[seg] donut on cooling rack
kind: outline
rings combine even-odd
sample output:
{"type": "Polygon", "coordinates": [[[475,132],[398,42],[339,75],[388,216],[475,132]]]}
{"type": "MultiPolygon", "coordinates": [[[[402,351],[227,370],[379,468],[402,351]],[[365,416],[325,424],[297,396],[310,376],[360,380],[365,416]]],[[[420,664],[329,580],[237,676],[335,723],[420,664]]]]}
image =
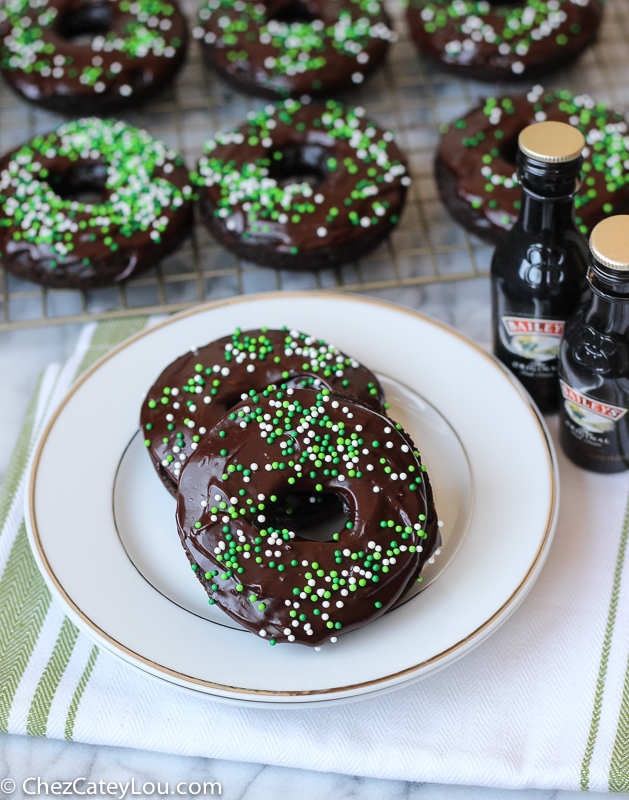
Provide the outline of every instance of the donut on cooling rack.
{"type": "Polygon", "coordinates": [[[395,144],[391,131],[383,131],[365,117],[363,108],[347,108],[333,101],[310,106],[290,99],[252,114],[247,122],[235,131],[219,135],[205,144],[205,152],[191,178],[199,188],[201,213],[210,230],[220,242],[246,260],[280,269],[304,270],[335,266],[359,258],[377,246],[397,224],[410,182],[404,157],[395,144]]]}
{"type": "Polygon", "coordinates": [[[243,332],[237,328],[235,333],[181,356],[166,368],[148,392],[141,409],[141,425],[149,455],[162,481],[171,494],[175,497],[181,471],[187,459],[195,452],[203,438],[233,405],[273,383],[286,382],[291,388],[312,384],[355,399],[379,412],[384,410],[384,394],[376,376],[358,362],[331,345],[295,330],[252,330],[243,332]]]}
{"type": "Polygon", "coordinates": [[[0,64],[5,78],[11,87],[24,98],[54,112],[70,115],[103,114],[145,102],[170,82],[182,63],[186,47],[186,24],[175,0],[35,0],[9,0],[0,9],[0,64]]]}
{"type": "Polygon", "coordinates": [[[273,99],[330,93],[362,83],[366,75],[373,71],[382,60],[390,43],[397,37],[391,29],[388,18],[379,0],[269,0],[261,3],[248,0],[203,0],[197,25],[192,34],[200,40],[206,64],[241,91],[273,99]]]}
{"type": "Polygon", "coordinates": [[[527,0],[515,3],[498,3],[485,0],[409,0],[407,16],[412,35],[420,51],[449,70],[467,77],[485,81],[528,80],[545,75],[575,59],[595,38],[602,19],[603,0],[527,0]]]}
{"type": "Polygon", "coordinates": [[[177,524],[182,544],[196,574],[214,603],[240,624],[273,644],[290,641],[314,647],[374,620],[389,610],[420,576],[422,568],[441,542],[429,479],[411,439],[387,417],[356,403],[323,390],[295,389],[285,386],[260,393],[237,405],[208,434],[181,473],[177,506],[177,524]],[[308,541],[293,531],[274,525],[271,510],[275,498],[291,488],[340,495],[346,507],[349,522],[329,541],[308,541]]]}
{"type": "Polygon", "coordinates": [[[66,123],[48,135],[40,135],[0,159],[0,264],[8,271],[50,287],[85,288],[100,286],[125,279],[155,264],[166,254],[176,248],[189,233],[192,222],[192,191],[182,159],[162,142],[123,122],[88,118],[66,123]]]}
{"type": "Polygon", "coordinates": [[[549,92],[537,85],[526,96],[489,98],[462,118],[451,124],[442,138],[435,162],[436,181],[442,200],[456,220],[472,233],[495,244],[513,225],[519,214],[520,190],[517,180],[515,160],[518,137],[523,128],[537,121],[550,120],[573,124],[584,134],[586,145],[584,150],[583,183],[575,201],[576,219],[583,233],[587,234],[605,215],[624,213],[629,206],[629,152],[626,121],[622,114],[595,102],[587,95],[574,96],[568,91],[549,92]]]}

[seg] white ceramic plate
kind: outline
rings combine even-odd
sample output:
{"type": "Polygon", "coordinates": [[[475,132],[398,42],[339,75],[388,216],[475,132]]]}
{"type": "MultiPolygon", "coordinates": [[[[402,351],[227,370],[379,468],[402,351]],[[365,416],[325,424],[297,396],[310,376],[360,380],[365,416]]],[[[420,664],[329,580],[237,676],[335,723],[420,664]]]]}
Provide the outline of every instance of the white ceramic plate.
{"type": "Polygon", "coordinates": [[[46,581],[63,602],[74,621],[100,644],[138,668],[181,687],[240,703],[289,707],[340,702],[391,689],[429,674],[468,651],[495,630],[519,604],[539,573],[552,537],[557,507],[557,483],[553,452],[546,430],[527,394],[494,360],[450,328],[411,311],[389,304],[350,296],[278,293],[232,300],[191,310],[127,342],[96,364],[71,390],[42,437],[31,472],[27,519],[31,543],[46,581]],[[425,583],[439,579],[381,619],[317,651],[299,646],[273,646],[239,629],[218,610],[211,610],[181,551],[173,519],[174,503],[160,484],[136,435],[141,398],[164,366],[187,349],[227,334],[236,327],[259,327],[263,325],[296,327],[331,341],[381,374],[395,416],[414,436],[430,472],[444,535],[443,551],[426,570],[425,583]],[[68,458],[68,441],[86,443],[68,458]]]}

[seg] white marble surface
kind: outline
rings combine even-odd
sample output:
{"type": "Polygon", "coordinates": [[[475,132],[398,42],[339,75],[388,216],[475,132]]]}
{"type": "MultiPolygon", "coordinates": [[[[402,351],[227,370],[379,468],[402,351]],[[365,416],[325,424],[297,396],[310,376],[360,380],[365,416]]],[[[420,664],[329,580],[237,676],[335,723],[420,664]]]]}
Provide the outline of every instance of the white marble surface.
{"type": "MultiPolygon", "coordinates": [[[[49,783],[84,777],[87,781],[106,782],[121,782],[123,786],[135,778],[135,790],[139,792],[146,781],[169,783],[169,794],[180,781],[219,781],[222,789],[221,796],[230,800],[297,800],[301,798],[341,800],[371,800],[376,798],[432,800],[575,800],[581,793],[549,790],[509,790],[386,781],[244,763],[164,755],[137,750],[92,746],[66,742],[0,735],[0,798],[27,797],[20,789],[24,780],[33,776],[49,783]],[[18,785],[13,795],[3,791],[3,781],[8,777],[18,785]]],[[[80,327],[68,325],[54,328],[34,329],[0,334],[0,482],[3,476],[31,394],[41,370],[51,361],[62,361],[71,353],[80,327]]],[[[476,281],[386,291],[378,296],[410,306],[450,323],[477,341],[487,342],[490,338],[488,281],[476,281]]],[[[112,790],[109,796],[121,797],[121,790],[112,790]]]]}

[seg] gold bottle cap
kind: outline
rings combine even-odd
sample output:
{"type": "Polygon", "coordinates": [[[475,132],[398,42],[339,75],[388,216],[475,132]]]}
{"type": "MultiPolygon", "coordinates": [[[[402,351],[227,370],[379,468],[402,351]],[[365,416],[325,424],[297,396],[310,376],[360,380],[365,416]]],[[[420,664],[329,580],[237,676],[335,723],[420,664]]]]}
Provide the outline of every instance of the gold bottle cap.
{"type": "Polygon", "coordinates": [[[629,215],[616,215],[603,220],[594,227],[590,237],[590,248],[592,253],[597,260],[609,268],[620,271],[629,271],[629,215]]]}
{"type": "Polygon", "coordinates": [[[546,163],[559,163],[571,161],[579,157],[585,145],[584,135],[576,128],[566,123],[551,121],[545,121],[530,125],[523,129],[519,136],[518,144],[524,154],[536,160],[546,163]]]}

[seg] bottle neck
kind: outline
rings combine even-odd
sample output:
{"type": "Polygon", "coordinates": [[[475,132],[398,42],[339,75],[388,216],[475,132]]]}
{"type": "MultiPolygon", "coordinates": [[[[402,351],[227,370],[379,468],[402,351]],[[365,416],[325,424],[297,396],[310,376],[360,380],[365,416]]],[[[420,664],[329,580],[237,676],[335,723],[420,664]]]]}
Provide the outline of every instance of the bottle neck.
{"type": "Polygon", "coordinates": [[[629,303],[629,271],[625,272],[610,269],[593,258],[593,262],[588,271],[587,279],[595,295],[606,301],[611,302],[629,303]]]}
{"type": "Polygon", "coordinates": [[[529,233],[544,231],[549,233],[555,238],[564,230],[575,227],[574,216],[574,198],[581,185],[580,171],[583,160],[581,157],[569,162],[558,164],[548,164],[531,159],[520,151],[518,155],[518,176],[522,192],[519,224],[529,233]]]}
{"type": "Polygon", "coordinates": [[[585,314],[585,322],[601,332],[612,333],[625,336],[629,333],[629,272],[623,273],[611,270],[594,260],[588,271],[587,279],[592,289],[592,295],[585,314]]]}

